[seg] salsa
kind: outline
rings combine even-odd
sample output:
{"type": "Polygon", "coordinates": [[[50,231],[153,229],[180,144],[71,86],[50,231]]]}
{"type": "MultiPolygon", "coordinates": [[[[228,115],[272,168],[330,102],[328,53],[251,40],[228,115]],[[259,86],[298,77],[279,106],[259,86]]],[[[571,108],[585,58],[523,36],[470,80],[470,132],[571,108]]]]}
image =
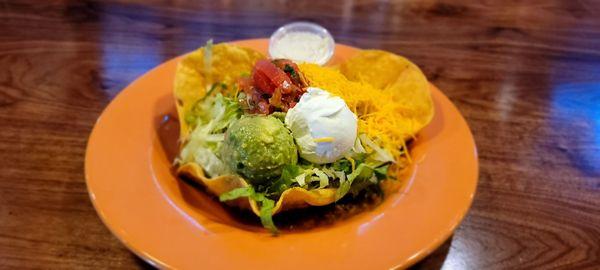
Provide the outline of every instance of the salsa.
{"type": "Polygon", "coordinates": [[[299,70],[297,65],[291,61],[286,59],[277,59],[273,60],[258,60],[255,65],[251,75],[238,80],[238,86],[241,91],[238,96],[238,100],[244,110],[251,113],[264,114],[270,114],[278,111],[285,112],[294,107],[308,86],[306,79],[299,70]]]}

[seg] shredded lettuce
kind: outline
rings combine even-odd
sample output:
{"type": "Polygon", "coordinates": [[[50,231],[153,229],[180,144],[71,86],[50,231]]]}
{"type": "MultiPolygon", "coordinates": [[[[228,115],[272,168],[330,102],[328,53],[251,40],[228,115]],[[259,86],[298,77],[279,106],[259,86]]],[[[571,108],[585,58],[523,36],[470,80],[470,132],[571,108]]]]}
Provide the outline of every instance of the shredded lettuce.
{"type": "Polygon", "coordinates": [[[284,189],[278,188],[281,192],[296,183],[298,186],[308,188],[308,182],[318,182],[319,184],[317,188],[327,188],[330,184],[330,178],[335,178],[333,171],[325,167],[321,168],[314,167],[309,165],[308,166],[294,165],[286,165],[283,170],[282,175],[277,184],[284,184],[286,188],[284,189]]]}
{"type": "Polygon", "coordinates": [[[354,196],[356,196],[363,190],[369,186],[371,186],[374,184],[378,183],[377,177],[372,173],[370,173],[370,176],[365,176],[367,175],[356,177],[348,192],[354,196]]]}
{"type": "MultiPolygon", "coordinates": [[[[349,193],[356,195],[365,188],[387,178],[389,163],[374,162],[366,153],[354,153],[352,161],[347,157],[330,164],[319,165],[307,163],[300,163],[296,165],[286,165],[280,178],[269,187],[266,188],[269,196],[276,197],[289,188],[296,186],[304,188],[308,190],[327,188],[338,188],[336,195],[336,200],[340,199],[349,193]],[[354,162],[356,167],[353,170],[351,162],[354,162]]],[[[377,155],[374,151],[371,155],[377,155]]]]}
{"type": "Polygon", "coordinates": [[[302,175],[303,171],[301,167],[297,165],[288,164],[284,166],[282,170],[282,174],[278,180],[276,181],[269,187],[267,189],[271,195],[278,195],[290,187],[293,183],[299,181],[303,180],[295,179],[302,175]]]}
{"type": "Polygon", "coordinates": [[[196,163],[201,165],[208,175],[215,176],[229,174],[230,172],[229,168],[210,150],[206,148],[202,147],[198,147],[194,153],[193,152],[194,160],[196,163]]]}
{"type": "Polygon", "coordinates": [[[296,165],[289,164],[284,166],[281,177],[282,178],[287,181],[291,181],[299,175],[303,173],[303,169],[300,166],[296,165]]]}
{"type": "Polygon", "coordinates": [[[378,180],[384,180],[388,178],[388,174],[389,164],[375,168],[374,170],[374,174],[378,180]]]}
{"type": "Polygon", "coordinates": [[[256,192],[252,186],[245,187],[234,189],[230,191],[219,196],[219,200],[222,202],[236,199],[246,197],[251,198],[259,204],[259,214],[261,221],[262,225],[267,229],[273,234],[278,234],[278,230],[274,223],[272,218],[273,214],[273,210],[275,206],[275,201],[269,198],[263,193],[256,192]]]}
{"type": "Polygon", "coordinates": [[[313,169],[314,173],[318,176],[319,182],[319,188],[321,189],[327,187],[329,184],[329,180],[326,174],[322,171],[318,169],[313,169]]]}
{"type": "Polygon", "coordinates": [[[278,234],[278,230],[274,223],[272,218],[273,214],[273,210],[275,206],[275,201],[268,198],[265,194],[261,193],[255,193],[252,198],[260,204],[260,209],[259,214],[261,221],[262,225],[267,229],[273,234],[278,234]]]}
{"type": "Polygon", "coordinates": [[[306,184],[306,173],[302,173],[295,177],[294,177],[293,181],[298,183],[300,187],[301,186],[305,186],[306,184]]]}
{"type": "Polygon", "coordinates": [[[355,143],[352,149],[352,152],[357,153],[366,153],[366,151],[361,142],[360,137],[361,136],[357,136],[355,142],[355,143]]]}
{"type": "Polygon", "coordinates": [[[226,193],[222,194],[218,197],[221,202],[232,200],[239,199],[237,198],[249,197],[253,195],[254,193],[254,189],[250,186],[246,186],[248,187],[243,187],[234,189],[226,193]]]}
{"type": "Polygon", "coordinates": [[[326,176],[333,179],[337,177],[336,176],[335,171],[327,167],[323,167],[322,169],[321,167],[321,171],[326,174],[326,176]]]}
{"type": "Polygon", "coordinates": [[[366,178],[370,178],[373,174],[373,169],[366,164],[362,162],[351,174],[347,175],[347,179],[345,181],[341,181],[338,189],[336,192],[336,201],[344,197],[350,190],[354,181],[357,180],[361,180],[366,178]]]}
{"type": "Polygon", "coordinates": [[[363,143],[374,151],[375,155],[370,155],[371,160],[375,162],[379,165],[390,162],[394,162],[393,156],[387,151],[379,146],[370,139],[368,137],[366,134],[361,134],[357,137],[359,137],[362,143],[363,143]]]}
{"type": "MultiPolygon", "coordinates": [[[[242,113],[241,109],[237,102],[219,93],[212,95],[210,90],[206,97],[197,103],[194,109],[190,115],[186,116],[186,119],[191,118],[195,121],[195,127],[189,137],[186,144],[181,151],[179,159],[182,163],[194,161],[203,167],[207,174],[212,177],[221,175],[228,174],[229,170],[217,155],[217,151],[224,139],[224,133],[234,120],[241,118],[242,113]]],[[[219,87],[226,87],[222,85],[219,87]]]]}
{"type": "Polygon", "coordinates": [[[352,171],[352,167],[351,163],[348,159],[344,158],[334,162],[331,166],[331,168],[336,171],[341,171],[347,173],[345,174],[350,174],[352,171]]]}

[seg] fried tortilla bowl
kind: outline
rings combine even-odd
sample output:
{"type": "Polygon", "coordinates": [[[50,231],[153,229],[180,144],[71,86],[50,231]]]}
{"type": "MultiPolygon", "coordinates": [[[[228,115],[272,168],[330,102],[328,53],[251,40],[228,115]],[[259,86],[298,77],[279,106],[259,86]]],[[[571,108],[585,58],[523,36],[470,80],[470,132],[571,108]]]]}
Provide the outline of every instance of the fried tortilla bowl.
{"type": "MultiPolygon", "coordinates": [[[[401,114],[397,114],[399,122],[407,127],[403,132],[403,137],[412,137],[430,121],[433,115],[433,105],[429,92],[429,84],[420,70],[413,64],[404,58],[393,54],[381,51],[364,51],[341,65],[339,71],[340,80],[361,83],[370,86],[366,89],[375,89],[398,93],[394,96],[404,109],[401,114]]],[[[243,74],[250,74],[253,66],[257,60],[265,58],[262,54],[250,49],[227,44],[217,44],[212,47],[212,54],[208,55],[203,47],[189,54],[180,62],[176,71],[174,93],[181,129],[180,136],[181,148],[187,143],[192,128],[185,120],[186,115],[206,93],[205,89],[213,83],[220,82],[230,85],[243,74]]],[[[283,192],[273,208],[273,214],[290,209],[312,206],[324,206],[335,202],[337,188],[328,188],[309,190],[298,187],[293,187],[283,192]]],[[[240,187],[248,187],[248,182],[236,175],[226,175],[209,178],[198,164],[194,162],[180,163],[176,171],[179,176],[184,176],[204,186],[209,193],[218,196],[240,187]]],[[[259,217],[260,211],[256,201],[250,198],[240,198],[225,203],[252,210],[259,217]]],[[[400,181],[386,180],[380,184],[385,194],[389,194],[400,188],[400,181]]],[[[395,175],[405,173],[409,166],[396,168],[395,175]]],[[[316,79],[318,83],[327,84],[327,78],[316,79]]]]}

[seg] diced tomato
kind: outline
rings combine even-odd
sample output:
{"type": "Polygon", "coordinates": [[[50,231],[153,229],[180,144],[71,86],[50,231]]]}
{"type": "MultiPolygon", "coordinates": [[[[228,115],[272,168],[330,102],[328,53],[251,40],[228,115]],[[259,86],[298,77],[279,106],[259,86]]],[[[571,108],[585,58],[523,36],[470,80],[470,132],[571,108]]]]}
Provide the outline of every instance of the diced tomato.
{"type": "Polygon", "coordinates": [[[256,87],[264,93],[268,94],[272,94],[277,87],[282,86],[290,85],[292,84],[291,80],[284,71],[280,69],[268,60],[260,60],[256,62],[253,73],[253,79],[256,87]]]}
{"type": "Polygon", "coordinates": [[[256,62],[251,76],[246,78],[242,78],[238,80],[238,87],[245,93],[239,101],[243,106],[244,110],[251,113],[265,114],[269,114],[275,111],[281,111],[285,112],[296,105],[308,85],[307,81],[299,70],[297,65],[291,61],[286,59],[277,59],[272,61],[266,60],[260,60],[256,62]]]}
{"type": "Polygon", "coordinates": [[[258,90],[262,92],[263,93],[272,94],[274,90],[275,86],[271,84],[271,82],[267,76],[263,73],[255,69],[253,73],[253,78],[254,84],[258,90]]]}
{"type": "Polygon", "coordinates": [[[298,66],[293,62],[291,60],[285,59],[276,59],[271,62],[280,69],[285,72],[295,85],[299,87],[307,87],[308,85],[305,78],[299,70],[298,66]]]}

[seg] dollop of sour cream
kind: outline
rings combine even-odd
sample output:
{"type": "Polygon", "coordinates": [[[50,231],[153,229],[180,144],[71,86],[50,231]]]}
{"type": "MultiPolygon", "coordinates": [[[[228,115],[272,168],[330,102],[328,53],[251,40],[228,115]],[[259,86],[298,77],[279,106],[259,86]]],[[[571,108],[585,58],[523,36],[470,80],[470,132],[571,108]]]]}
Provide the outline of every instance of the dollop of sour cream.
{"type": "Polygon", "coordinates": [[[340,98],[332,95],[328,92],[322,89],[314,87],[309,87],[296,106],[288,111],[285,118],[285,124],[292,132],[292,134],[299,148],[300,156],[309,161],[318,164],[332,163],[344,156],[353,147],[356,140],[357,132],[357,117],[348,107],[344,101],[340,98]]]}
{"type": "Polygon", "coordinates": [[[276,58],[283,58],[290,59],[296,62],[305,62],[319,64],[325,64],[329,57],[330,52],[329,43],[331,42],[328,37],[323,37],[313,33],[307,32],[291,32],[284,35],[272,44],[271,57],[276,58]]]}

